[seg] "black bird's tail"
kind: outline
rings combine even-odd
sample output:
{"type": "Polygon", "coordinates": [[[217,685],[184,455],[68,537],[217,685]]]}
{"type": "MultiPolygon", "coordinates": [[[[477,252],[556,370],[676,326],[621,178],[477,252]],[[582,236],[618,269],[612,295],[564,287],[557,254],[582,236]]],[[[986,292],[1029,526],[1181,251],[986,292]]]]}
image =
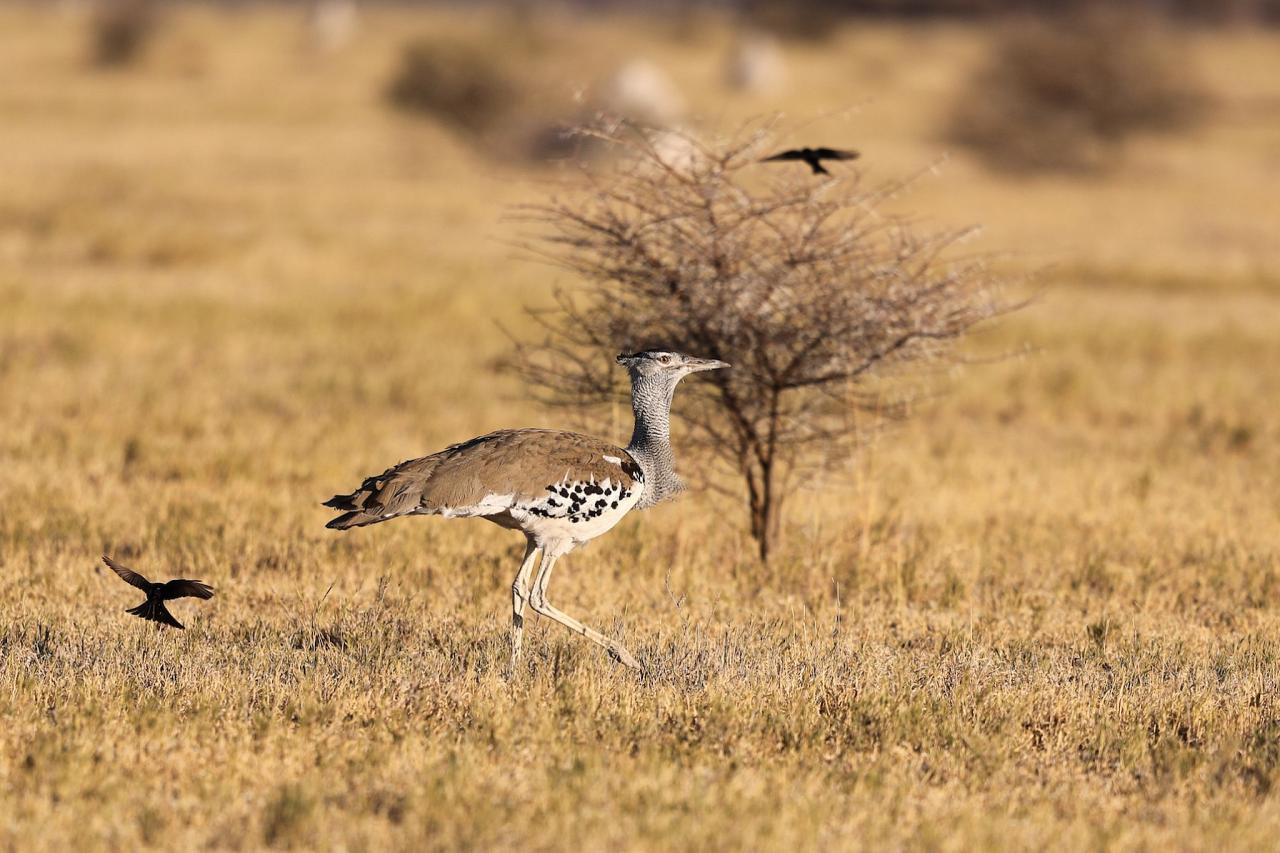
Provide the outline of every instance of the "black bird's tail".
{"type": "Polygon", "coordinates": [[[126,610],[126,612],[146,620],[164,624],[179,629],[184,629],[183,625],[174,618],[161,600],[149,599],[138,606],[126,610]]]}
{"type": "Polygon", "coordinates": [[[819,160],[812,160],[808,162],[812,169],[814,174],[830,174],[829,170],[826,169],[819,160]]]}

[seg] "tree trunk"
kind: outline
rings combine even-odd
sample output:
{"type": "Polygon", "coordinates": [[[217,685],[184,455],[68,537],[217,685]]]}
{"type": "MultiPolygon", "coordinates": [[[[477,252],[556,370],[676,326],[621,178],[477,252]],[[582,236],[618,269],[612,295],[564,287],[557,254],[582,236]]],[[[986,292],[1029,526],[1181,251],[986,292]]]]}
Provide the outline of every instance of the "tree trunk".
{"type": "Polygon", "coordinates": [[[781,527],[780,521],[783,495],[777,484],[773,464],[758,466],[747,474],[750,512],[750,533],[757,546],[761,562],[768,562],[780,537],[781,527]]]}

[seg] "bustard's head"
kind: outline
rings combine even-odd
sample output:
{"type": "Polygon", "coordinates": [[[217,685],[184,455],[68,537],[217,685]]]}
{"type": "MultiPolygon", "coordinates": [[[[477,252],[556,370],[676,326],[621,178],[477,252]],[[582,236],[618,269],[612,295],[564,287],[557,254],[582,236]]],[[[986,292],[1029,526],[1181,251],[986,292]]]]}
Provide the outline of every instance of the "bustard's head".
{"type": "Polygon", "coordinates": [[[690,373],[729,367],[727,363],[714,359],[699,358],[671,351],[651,349],[628,354],[623,352],[617,356],[617,363],[626,367],[633,381],[643,378],[666,379],[673,385],[686,375],[690,373]]]}

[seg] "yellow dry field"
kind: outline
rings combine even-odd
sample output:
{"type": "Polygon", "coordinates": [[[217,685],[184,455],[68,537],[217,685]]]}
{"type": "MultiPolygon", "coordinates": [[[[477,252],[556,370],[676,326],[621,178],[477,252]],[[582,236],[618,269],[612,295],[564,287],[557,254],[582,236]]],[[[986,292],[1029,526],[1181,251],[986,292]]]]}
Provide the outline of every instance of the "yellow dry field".
{"type": "MultiPolygon", "coordinates": [[[[697,113],[722,124],[781,107],[795,123],[826,116],[793,138],[861,147],[871,181],[938,164],[900,204],[937,224],[984,224],[980,249],[1009,252],[1010,270],[1045,269],[1039,302],[984,334],[972,352],[1015,356],[954,372],[948,393],[881,437],[843,476],[810,485],[791,508],[788,539],[774,565],[758,566],[736,505],[702,492],[634,518],[561,564],[551,594],[560,607],[624,641],[650,668],[641,679],[554,625],[531,619],[523,666],[507,673],[508,590],[522,540],[486,523],[413,519],[337,535],[318,502],[387,465],[496,427],[563,424],[491,367],[506,346],[498,322],[525,334],[520,306],[545,298],[558,274],[512,256],[509,204],[543,197],[548,174],[494,162],[445,129],[391,112],[380,95],[406,37],[477,26],[457,16],[371,13],[347,49],[322,55],[303,46],[299,15],[287,10],[177,13],[139,67],[99,73],[84,63],[83,21],[71,3],[0,10],[0,739],[0,850],[291,846],[318,849],[1273,849],[1280,835],[1280,146],[1280,37],[1239,30],[1195,35],[1190,50],[1218,101],[1207,125],[1180,137],[1136,142],[1109,175],[1023,178],[994,175],[942,141],[937,129],[985,34],[958,26],[854,24],[823,45],[787,44],[790,85],[779,95],[733,95],[719,81],[728,34],[712,20],[555,22],[548,63],[565,66],[553,88],[627,56],[649,55],[669,69],[697,113]],[[139,597],[97,563],[107,551],[151,575],[204,578],[218,597],[173,605],[188,631],[165,631],[121,613],[139,597]]],[[[529,22],[515,17],[495,29],[494,62],[510,61],[502,45],[529,22]]],[[[612,439],[625,440],[625,413],[613,413],[612,439]]]]}

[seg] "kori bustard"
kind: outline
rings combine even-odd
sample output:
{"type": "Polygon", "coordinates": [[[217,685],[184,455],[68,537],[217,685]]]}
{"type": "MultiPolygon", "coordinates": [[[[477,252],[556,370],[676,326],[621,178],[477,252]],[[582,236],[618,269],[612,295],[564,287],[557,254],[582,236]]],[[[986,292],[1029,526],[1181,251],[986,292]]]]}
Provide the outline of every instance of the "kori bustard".
{"type": "Polygon", "coordinates": [[[547,589],[555,562],[576,547],[607,532],[631,510],[650,507],[675,495],[683,487],[675,471],[669,432],[670,407],[677,383],[690,373],[728,367],[724,362],[658,350],[648,350],[616,357],[630,374],[634,430],[625,450],[601,439],[577,433],[542,429],[501,430],[454,445],[432,455],[406,461],[366,480],[351,494],[333,496],[325,505],[344,512],[326,525],[340,531],[415,514],[482,518],[526,535],[527,548],[512,586],[512,665],[520,658],[525,605],[596,643],[625,665],[640,669],[637,659],[621,644],[588,627],[549,603],[547,589]],[[536,576],[529,582],[538,553],[543,554],[536,576]]]}

